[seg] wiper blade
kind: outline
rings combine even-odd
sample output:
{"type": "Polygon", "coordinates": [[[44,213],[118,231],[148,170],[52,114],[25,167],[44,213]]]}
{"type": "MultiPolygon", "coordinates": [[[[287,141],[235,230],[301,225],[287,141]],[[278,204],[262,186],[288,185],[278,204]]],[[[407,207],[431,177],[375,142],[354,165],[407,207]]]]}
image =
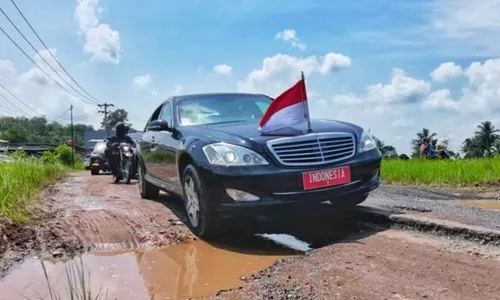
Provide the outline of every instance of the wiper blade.
{"type": "Polygon", "coordinates": [[[234,123],[247,122],[243,120],[235,120],[233,121],[224,121],[220,122],[210,123],[204,124],[207,125],[214,125],[221,124],[230,123],[234,123]]]}

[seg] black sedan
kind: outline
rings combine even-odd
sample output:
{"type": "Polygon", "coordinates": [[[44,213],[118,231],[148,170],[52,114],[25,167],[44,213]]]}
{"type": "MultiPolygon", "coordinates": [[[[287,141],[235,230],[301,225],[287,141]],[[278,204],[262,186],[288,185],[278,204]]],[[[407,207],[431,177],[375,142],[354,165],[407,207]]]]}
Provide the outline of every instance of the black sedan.
{"type": "Polygon", "coordinates": [[[139,187],[142,198],[155,199],[162,190],[182,196],[191,230],[199,236],[209,236],[222,232],[222,220],[242,214],[255,215],[260,211],[281,205],[296,204],[316,204],[327,201],[337,206],[353,206],[364,201],[372,190],[379,186],[381,154],[374,141],[361,127],[348,123],[329,120],[311,120],[313,133],[307,133],[306,127],[294,126],[299,134],[279,135],[262,135],[258,130],[258,122],[273,99],[264,95],[256,94],[228,93],[175,96],[162,103],[151,116],[138,143],[138,165],[139,187]]]}

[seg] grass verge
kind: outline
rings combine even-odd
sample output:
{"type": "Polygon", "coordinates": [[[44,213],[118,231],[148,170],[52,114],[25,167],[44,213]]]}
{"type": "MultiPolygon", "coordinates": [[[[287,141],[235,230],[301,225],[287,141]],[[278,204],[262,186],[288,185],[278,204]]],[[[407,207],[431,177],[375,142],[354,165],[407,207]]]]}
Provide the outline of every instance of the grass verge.
{"type": "Polygon", "coordinates": [[[500,157],[484,159],[439,160],[425,160],[421,159],[403,160],[385,160],[382,162],[381,175],[383,183],[396,184],[423,185],[459,187],[466,186],[491,185],[500,183],[500,157]]]}
{"type": "Polygon", "coordinates": [[[42,187],[54,182],[65,174],[68,169],[59,163],[44,163],[42,160],[34,158],[27,158],[13,161],[14,162],[0,162],[0,214],[15,222],[22,222],[28,219],[29,213],[29,200],[36,196],[42,187]]]}

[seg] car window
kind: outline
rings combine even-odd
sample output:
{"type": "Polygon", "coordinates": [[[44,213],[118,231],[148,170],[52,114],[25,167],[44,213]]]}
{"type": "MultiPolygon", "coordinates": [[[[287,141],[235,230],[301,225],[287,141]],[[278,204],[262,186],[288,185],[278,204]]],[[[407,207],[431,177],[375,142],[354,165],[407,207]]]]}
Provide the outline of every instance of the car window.
{"type": "Polygon", "coordinates": [[[100,143],[96,143],[93,149],[93,152],[96,153],[104,153],[104,152],[106,148],[106,142],[98,142],[100,143]]]}
{"type": "Polygon", "coordinates": [[[256,102],[256,104],[262,112],[262,113],[266,113],[265,112],[269,106],[270,104],[270,102],[268,101],[264,102],[260,101],[262,102],[256,102]]]}
{"type": "Polygon", "coordinates": [[[271,99],[263,95],[230,94],[226,95],[213,95],[193,96],[179,99],[178,112],[180,124],[184,126],[235,122],[258,121],[261,119],[267,107],[271,102],[271,99]]]}
{"type": "Polygon", "coordinates": [[[167,101],[164,106],[162,111],[161,112],[159,119],[169,122],[168,123],[170,127],[172,124],[172,117],[171,102],[169,101],[167,101]]]}
{"type": "Polygon", "coordinates": [[[147,130],[147,128],[150,122],[158,119],[160,115],[160,113],[164,105],[164,103],[163,103],[158,107],[156,108],[149,120],[146,124],[144,129],[143,132],[146,132],[147,130]]]}

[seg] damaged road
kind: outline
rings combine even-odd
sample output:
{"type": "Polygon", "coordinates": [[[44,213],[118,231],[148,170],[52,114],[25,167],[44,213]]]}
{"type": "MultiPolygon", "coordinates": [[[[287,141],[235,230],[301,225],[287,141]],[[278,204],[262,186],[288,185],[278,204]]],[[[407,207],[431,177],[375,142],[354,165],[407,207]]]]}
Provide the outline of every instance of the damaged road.
{"type": "Polygon", "coordinates": [[[135,180],[129,185],[112,185],[110,176],[91,176],[87,173],[77,173],[43,192],[41,204],[36,207],[34,223],[21,226],[0,221],[0,231],[3,238],[0,248],[0,299],[22,299],[26,296],[49,295],[39,258],[45,258],[45,267],[52,285],[62,292],[66,290],[65,269],[81,262],[85,270],[92,272],[89,285],[96,291],[103,287],[111,299],[185,299],[190,297],[224,299],[500,299],[500,214],[496,209],[500,193],[490,192],[486,193],[384,186],[374,192],[362,206],[348,211],[335,210],[329,205],[280,212],[260,221],[242,220],[230,225],[235,231],[217,240],[198,241],[186,227],[180,201],[164,194],[156,201],[140,199],[135,180]],[[69,258],[82,253],[81,261],[69,258]],[[22,298],[18,292],[25,291],[22,298]]]}

